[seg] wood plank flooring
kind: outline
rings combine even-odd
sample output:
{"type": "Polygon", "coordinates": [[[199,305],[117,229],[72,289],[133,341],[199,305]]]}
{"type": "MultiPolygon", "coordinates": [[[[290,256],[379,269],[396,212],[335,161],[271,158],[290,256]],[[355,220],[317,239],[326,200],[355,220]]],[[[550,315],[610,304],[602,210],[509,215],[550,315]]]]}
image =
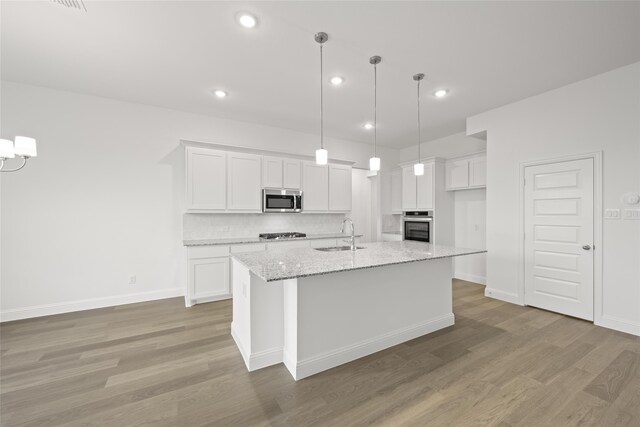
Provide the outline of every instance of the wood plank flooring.
{"type": "Polygon", "coordinates": [[[587,322],[532,308],[521,307],[486,298],[483,286],[454,280],[454,309],[457,325],[294,383],[283,364],[248,373],[230,335],[231,302],[225,301],[185,308],[180,298],[5,323],[0,326],[0,421],[3,426],[112,426],[151,425],[166,426],[235,425],[348,426],[352,425],[507,426],[563,426],[567,425],[640,426],[640,338],[594,326],[587,322]]]}

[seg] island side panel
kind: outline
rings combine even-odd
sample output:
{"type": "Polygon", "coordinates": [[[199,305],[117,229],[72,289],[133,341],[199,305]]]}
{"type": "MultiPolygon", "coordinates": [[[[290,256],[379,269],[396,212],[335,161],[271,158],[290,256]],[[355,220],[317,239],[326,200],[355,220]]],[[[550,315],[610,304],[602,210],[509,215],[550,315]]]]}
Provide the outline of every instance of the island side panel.
{"type": "Polygon", "coordinates": [[[275,282],[267,283],[253,274],[241,263],[233,259],[232,281],[233,293],[233,318],[231,326],[231,333],[249,371],[251,371],[282,362],[283,336],[283,291],[282,282],[275,282]]]}
{"type": "Polygon", "coordinates": [[[454,324],[454,316],[452,310],[452,257],[316,276],[298,279],[295,290],[290,286],[285,286],[285,336],[289,337],[295,332],[295,340],[288,338],[285,342],[285,363],[296,380],[325,370],[454,324]]]}

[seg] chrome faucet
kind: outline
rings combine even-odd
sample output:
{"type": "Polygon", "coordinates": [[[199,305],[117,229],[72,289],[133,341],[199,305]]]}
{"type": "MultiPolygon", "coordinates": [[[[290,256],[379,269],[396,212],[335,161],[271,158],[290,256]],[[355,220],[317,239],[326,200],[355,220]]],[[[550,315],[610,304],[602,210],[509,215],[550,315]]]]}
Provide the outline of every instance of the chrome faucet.
{"type": "MultiPolygon", "coordinates": [[[[345,224],[348,220],[351,226],[350,247],[351,251],[356,251],[355,237],[355,233],[353,221],[349,218],[348,217],[343,220],[341,229],[341,233],[344,233],[345,225],[345,224]]],[[[344,241],[348,242],[348,239],[344,241]]]]}

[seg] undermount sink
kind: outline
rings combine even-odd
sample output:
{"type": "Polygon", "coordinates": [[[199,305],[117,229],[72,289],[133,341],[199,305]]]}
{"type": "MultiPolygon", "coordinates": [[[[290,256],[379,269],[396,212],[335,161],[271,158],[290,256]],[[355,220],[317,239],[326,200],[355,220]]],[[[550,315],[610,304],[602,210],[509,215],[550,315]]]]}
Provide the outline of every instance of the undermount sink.
{"type": "MultiPolygon", "coordinates": [[[[328,252],[347,251],[351,250],[351,246],[337,246],[335,247],[331,247],[315,248],[316,250],[321,251],[328,252]]],[[[359,246],[355,248],[358,249],[364,249],[364,247],[359,247],[359,246]]]]}

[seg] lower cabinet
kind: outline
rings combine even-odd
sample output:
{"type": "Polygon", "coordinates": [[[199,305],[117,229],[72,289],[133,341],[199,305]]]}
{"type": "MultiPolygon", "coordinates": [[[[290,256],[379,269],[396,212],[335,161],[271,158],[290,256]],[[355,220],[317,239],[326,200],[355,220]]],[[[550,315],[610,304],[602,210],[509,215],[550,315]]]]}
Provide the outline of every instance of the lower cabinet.
{"type": "Polygon", "coordinates": [[[190,306],[194,303],[212,301],[228,298],[231,294],[230,283],[230,275],[229,246],[199,246],[197,247],[188,247],[188,254],[187,265],[188,273],[188,286],[186,298],[186,305],[190,306]]]}

